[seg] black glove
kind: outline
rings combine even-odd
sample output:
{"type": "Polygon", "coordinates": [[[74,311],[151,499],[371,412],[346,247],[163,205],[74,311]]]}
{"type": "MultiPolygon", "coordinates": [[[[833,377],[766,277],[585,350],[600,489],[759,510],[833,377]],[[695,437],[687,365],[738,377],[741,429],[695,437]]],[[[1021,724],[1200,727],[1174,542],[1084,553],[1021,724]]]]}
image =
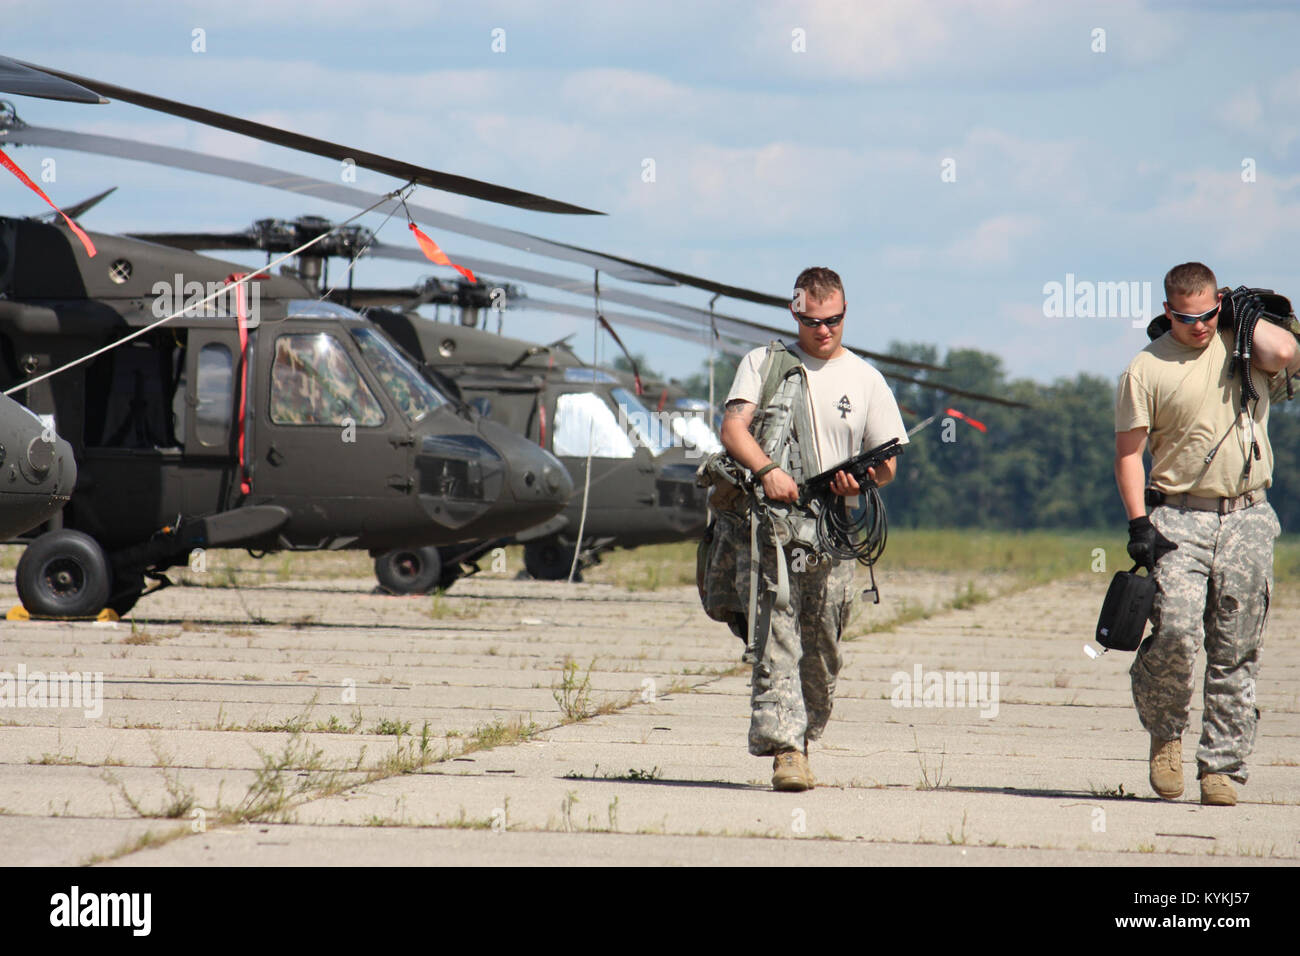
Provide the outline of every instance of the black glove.
{"type": "Polygon", "coordinates": [[[1144,567],[1149,571],[1153,571],[1156,564],[1164,554],[1177,549],[1177,545],[1170,541],[1155,528],[1148,516],[1144,515],[1129,521],[1130,538],[1127,547],[1128,554],[1139,565],[1144,567]]]}

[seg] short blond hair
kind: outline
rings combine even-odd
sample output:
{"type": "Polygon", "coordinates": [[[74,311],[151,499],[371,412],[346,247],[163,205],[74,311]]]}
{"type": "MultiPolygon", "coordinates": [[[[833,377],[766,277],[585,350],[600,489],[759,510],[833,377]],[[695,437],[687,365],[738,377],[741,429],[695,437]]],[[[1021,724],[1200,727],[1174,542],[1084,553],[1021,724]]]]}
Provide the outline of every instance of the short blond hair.
{"type": "Polygon", "coordinates": [[[1206,289],[1217,289],[1217,281],[1213,271],[1203,264],[1198,262],[1188,262],[1176,266],[1167,273],[1164,279],[1165,300],[1170,302],[1174,294],[1185,297],[1194,295],[1206,289]]]}
{"type": "Polygon", "coordinates": [[[798,299],[799,291],[803,290],[806,297],[818,302],[826,301],[836,290],[843,295],[844,289],[839,275],[831,269],[823,267],[810,267],[801,272],[795,282],[795,298],[798,299]]]}

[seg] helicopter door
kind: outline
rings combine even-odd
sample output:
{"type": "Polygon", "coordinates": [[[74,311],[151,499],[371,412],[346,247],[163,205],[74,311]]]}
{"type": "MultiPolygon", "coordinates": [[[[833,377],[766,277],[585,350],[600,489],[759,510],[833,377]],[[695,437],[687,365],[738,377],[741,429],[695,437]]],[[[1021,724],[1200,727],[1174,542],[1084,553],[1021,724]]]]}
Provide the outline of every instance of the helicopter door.
{"type": "Polygon", "coordinates": [[[363,533],[372,519],[370,501],[387,511],[385,503],[412,494],[409,429],[396,413],[389,412],[363,374],[342,329],[319,330],[297,327],[261,344],[267,355],[258,378],[270,388],[258,421],[254,494],[273,496],[295,513],[286,533],[294,545],[338,546],[363,533]]]}
{"type": "Polygon", "coordinates": [[[219,511],[233,505],[237,495],[237,443],[240,424],[237,420],[240,376],[240,349],[237,334],[229,330],[190,329],[181,378],[172,401],[172,417],[186,462],[184,498],[186,511],[200,513],[219,511]]]}

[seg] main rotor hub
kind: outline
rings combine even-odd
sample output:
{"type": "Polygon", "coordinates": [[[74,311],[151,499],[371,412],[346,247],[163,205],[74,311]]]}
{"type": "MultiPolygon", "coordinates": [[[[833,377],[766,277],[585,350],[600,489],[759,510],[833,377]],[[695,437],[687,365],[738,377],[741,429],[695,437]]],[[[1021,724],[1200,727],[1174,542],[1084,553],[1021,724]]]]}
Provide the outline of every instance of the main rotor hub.
{"type": "Polygon", "coordinates": [[[323,217],[305,216],[294,220],[276,219],[259,219],[249,231],[250,238],[258,248],[270,253],[284,254],[324,234],[330,233],[302,255],[316,258],[333,257],[353,258],[373,240],[373,231],[361,226],[345,226],[331,232],[332,223],[323,217]]]}

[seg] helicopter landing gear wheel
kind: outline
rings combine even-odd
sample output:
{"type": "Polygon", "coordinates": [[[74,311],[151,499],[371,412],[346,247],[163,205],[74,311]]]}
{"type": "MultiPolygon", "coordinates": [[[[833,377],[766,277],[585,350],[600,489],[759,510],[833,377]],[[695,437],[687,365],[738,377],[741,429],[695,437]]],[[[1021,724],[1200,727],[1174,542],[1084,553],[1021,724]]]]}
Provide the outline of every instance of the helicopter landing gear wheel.
{"type": "MultiPolygon", "coordinates": [[[[525,544],[524,551],[525,568],[531,577],[540,580],[567,580],[574,557],[574,547],[563,543],[555,536],[537,541],[531,541],[525,544]]],[[[581,567],[573,580],[582,581],[581,567]]]]}
{"type": "Polygon", "coordinates": [[[26,548],[17,566],[16,587],[22,605],[33,615],[56,617],[88,617],[97,614],[105,605],[109,597],[111,576],[107,558],[98,543],[85,533],[69,530],[58,530],[41,535],[26,548]]]}
{"type": "Polygon", "coordinates": [[[443,573],[441,557],[436,547],[412,548],[392,550],[375,559],[375,573],[381,587],[390,594],[403,595],[427,593],[439,583],[443,573]]]}

